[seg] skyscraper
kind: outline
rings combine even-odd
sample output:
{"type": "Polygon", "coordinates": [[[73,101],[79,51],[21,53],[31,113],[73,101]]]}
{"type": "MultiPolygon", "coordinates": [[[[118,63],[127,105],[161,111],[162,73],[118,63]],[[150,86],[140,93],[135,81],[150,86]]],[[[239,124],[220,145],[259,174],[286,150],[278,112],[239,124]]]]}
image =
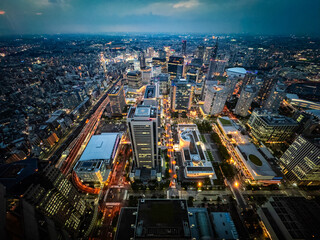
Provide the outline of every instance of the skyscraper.
{"type": "Polygon", "coordinates": [[[219,85],[214,85],[212,86],[208,86],[205,97],[204,104],[202,107],[203,112],[206,114],[210,115],[214,115],[218,114],[222,112],[226,101],[228,96],[228,92],[226,88],[226,87],[219,85]]]}
{"type": "Polygon", "coordinates": [[[136,168],[155,168],[159,166],[158,159],[158,121],[157,108],[152,106],[139,105],[136,107],[131,107],[128,114],[127,121],[129,131],[129,135],[133,152],[133,157],[136,168]]]}
{"type": "Polygon", "coordinates": [[[170,56],[168,64],[168,72],[170,75],[170,79],[172,80],[178,77],[182,77],[183,71],[184,59],[183,57],[171,56],[170,56]]]}
{"type": "Polygon", "coordinates": [[[208,72],[207,77],[209,79],[211,79],[213,74],[214,74],[216,66],[216,59],[218,47],[218,41],[217,39],[215,47],[211,53],[209,64],[208,72]]]}
{"type": "Polygon", "coordinates": [[[124,90],[123,91],[123,86],[115,86],[108,95],[108,97],[110,101],[110,107],[112,115],[122,115],[124,109],[126,105],[124,90]]]}
{"type": "Polygon", "coordinates": [[[301,185],[320,185],[320,143],[319,139],[309,139],[300,135],[295,140],[290,146],[284,153],[280,159],[280,166],[283,172],[288,179],[292,181],[296,182],[301,185]]]}
{"type": "Polygon", "coordinates": [[[245,117],[249,115],[248,110],[250,109],[251,105],[252,102],[255,96],[256,96],[257,90],[256,86],[252,85],[246,85],[242,90],[240,96],[240,97],[235,108],[235,114],[239,115],[243,117],[245,117]]]}
{"type": "Polygon", "coordinates": [[[240,68],[236,67],[237,68],[229,68],[226,70],[227,74],[227,79],[225,83],[225,85],[227,88],[228,94],[228,98],[230,98],[231,97],[233,93],[237,83],[239,80],[244,78],[246,74],[246,70],[244,68],[240,68]]]}
{"type": "Polygon", "coordinates": [[[48,165],[37,177],[33,183],[26,191],[23,196],[24,199],[45,215],[52,219],[57,224],[62,228],[69,232],[71,235],[76,236],[79,230],[80,225],[86,214],[87,207],[85,202],[70,181],[63,176],[59,169],[55,168],[54,166],[48,165]]]}
{"type": "Polygon", "coordinates": [[[139,55],[140,67],[141,70],[145,69],[146,65],[144,52],[142,50],[139,55]]]}
{"type": "Polygon", "coordinates": [[[182,45],[181,52],[182,56],[186,56],[186,47],[187,41],[186,40],[182,40],[182,45]]]}
{"type": "Polygon", "coordinates": [[[140,71],[131,71],[127,73],[128,87],[133,90],[136,90],[141,88],[142,86],[142,75],[140,71]]]}
{"type": "Polygon", "coordinates": [[[203,61],[205,48],[204,47],[203,45],[199,45],[197,48],[196,52],[195,56],[196,54],[196,58],[201,59],[201,63],[203,61]]]}
{"type": "Polygon", "coordinates": [[[292,119],[288,117],[277,114],[277,113],[262,109],[255,109],[252,113],[247,123],[251,129],[251,132],[254,137],[261,141],[269,143],[280,142],[284,142],[288,140],[293,134],[298,127],[298,123],[292,119]]]}
{"type": "Polygon", "coordinates": [[[285,97],[286,85],[280,81],[278,81],[277,84],[274,85],[269,96],[264,104],[264,109],[267,109],[272,111],[276,111],[279,109],[280,105],[284,98],[285,97]]]}
{"type": "Polygon", "coordinates": [[[158,49],[158,54],[160,59],[165,59],[166,57],[166,52],[164,50],[160,49],[159,51],[158,49]]]}
{"type": "Polygon", "coordinates": [[[192,102],[193,92],[193,85],[190,83],[185,79],[176,79],[172,81],[171,96],[171,108],[173,111],[184,112],[190,110],[192,102]]]}

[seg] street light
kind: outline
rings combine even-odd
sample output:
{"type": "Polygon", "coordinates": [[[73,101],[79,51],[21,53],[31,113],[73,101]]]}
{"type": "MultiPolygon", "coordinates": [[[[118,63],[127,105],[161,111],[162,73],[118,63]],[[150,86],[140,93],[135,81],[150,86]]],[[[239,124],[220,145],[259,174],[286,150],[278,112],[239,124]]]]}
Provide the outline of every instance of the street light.
{"type": "Polygon", "coordinates": [[[234,186],[234,187],[238,188],[239,186],[239,185],[238,181],[235,181],[234,186]]]}

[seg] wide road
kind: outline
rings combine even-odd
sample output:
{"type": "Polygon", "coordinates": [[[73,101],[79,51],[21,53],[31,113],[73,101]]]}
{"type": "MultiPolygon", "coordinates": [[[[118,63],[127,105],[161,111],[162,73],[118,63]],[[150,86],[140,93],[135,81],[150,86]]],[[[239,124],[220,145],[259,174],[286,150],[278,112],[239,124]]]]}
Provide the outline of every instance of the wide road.
{"type": "Polygon", "coordinates": [[[103,101],[96,104],[98,104],[97,108],[94,112],[86,121],[86,123],[83,128],[79,135],[69,146],[70,152],[68,156],[63,163],[60,168],[61,172],[66,175],[69,174],[85,147],[88,142],[93,134],[94,134],[99,124],[99,122],[109,100],[108,100],[107,96],[111,89],[120,81],[120,77],[118,77],[118,78],[108,89],[105,95],[106,95],[103,101]]]}

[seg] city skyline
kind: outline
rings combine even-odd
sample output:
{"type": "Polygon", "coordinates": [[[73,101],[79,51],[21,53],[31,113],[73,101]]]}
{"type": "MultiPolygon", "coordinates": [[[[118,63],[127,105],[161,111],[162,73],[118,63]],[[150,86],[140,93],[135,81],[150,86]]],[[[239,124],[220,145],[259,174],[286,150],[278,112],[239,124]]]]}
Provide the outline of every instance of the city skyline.
{"type": "Polygon", "coordinates": [[[17,0],[3,0],[0,4],[0,36],[18,34],[44,34],[83,33],[136,32],[156,33],[160,32],[177,33],[202,33],[225,34],[292,35],[309,35],[320,36],[319,19],[320,1],[312,1],[307,2],[300,0],[265,1],[241,0],[237,1],[233,0],[222,1],[218,0],[213,1],[205,0],[180,0],[174,1],[170,0],[148,1],[140,0],[128,1],[124,0],[116,1],[101,1],[49,0],[31,0],[27,1],[17,0]]]}

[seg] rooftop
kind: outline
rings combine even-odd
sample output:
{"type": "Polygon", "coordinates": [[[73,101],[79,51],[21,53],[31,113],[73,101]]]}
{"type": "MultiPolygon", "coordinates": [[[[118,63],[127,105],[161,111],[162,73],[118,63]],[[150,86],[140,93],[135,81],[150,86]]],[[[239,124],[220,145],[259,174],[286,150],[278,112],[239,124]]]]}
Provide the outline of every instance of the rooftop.
{"type": "Polygon", "coordinates": [[[272,170],[268,162],[267,161],[261,154],[257,149],[255,145],[251,143],[247,144],[239,145],[238,144],[237,149],[240,150],[241,154],[245,160],[245,164],[248,168],[251,173],[253,173],[254,177],[257,179],[261,179],[266,178],[271,179],[276,176],[275,172],[272,170]]]}
{"type": "Polygon", "coordinates": [[[233,73],[246,74],[247,70],[246,72],[246,69],[238,67],[234,67],[236,68],[229,68],[226,70],[233,73]]]}
{"type": "Polygon", "coordinates": [[[136,239],[143,238],[150,238],[148,239],[157,238],[168,238],[190,239],[191,235],[188,216],[188,212],[186,200],[177,199],[173,200],[145,199],[140,199],[138,207],[138,211],[136,224],[135,237],[136,239]]]}
{"type": "Polygon", "coordinates": [[[112,159],[117,144],[120,139],[120,133],[103,133],[100,135],[93,135],[90,140],[83,153],[79,161],[93,160],[96,159],[108,160],[112,159]]]}
{"type": "Polygon", "coordinates": [[[144,96],[145,99],[150,98],[155,98],[156,96],[156,86],[154,85],[148,85],[146,88],[144,96]]]}

